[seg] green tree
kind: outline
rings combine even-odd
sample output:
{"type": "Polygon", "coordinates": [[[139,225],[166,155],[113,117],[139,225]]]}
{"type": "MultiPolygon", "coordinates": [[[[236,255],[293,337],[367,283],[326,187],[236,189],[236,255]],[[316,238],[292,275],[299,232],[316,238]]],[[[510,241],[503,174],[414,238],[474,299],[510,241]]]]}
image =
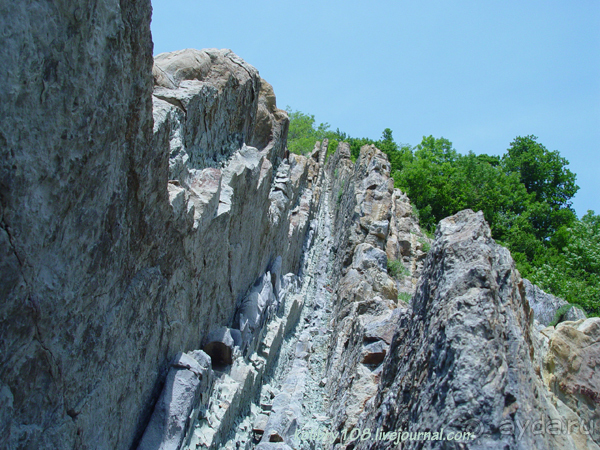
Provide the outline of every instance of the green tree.
{"type": "Polygon", "coordinates": [[[552,240],[553,244],[542,257],[538,258],[531,267],[528,276],[532,282],[571,303],[578,304],[589,314],[596,316],[600,315],[600,216],[595,215],[593,211],[589,211],[581,220],[574,220],[569,227],[563,227],[552,240]]]}
{"type": "Polygon", "coordinates": [[[561,157],[558,151],[548,151],[541,143],[537,142],[537,136],[530,135],[528,136],[515,138],[502,160],[505,170],[510,173],[515,172],[519,174],[521,182],[525,185],[528,192],[535,194],[537,201],[548,203],[553,210],[571,207],[571,199],[579,188],[575,183],[576,177],[567,167],[569,163],[565,158],[561,157]]]}
{"type": "Polygon", "coordinates": [[[315,119],[314,115],[305,114],[299,111],[292,111],[289,106],[285,109],[288,113],[290,120],[287,145],[289,150],[293,153],[300,154],[306,154],[313,150],[315,143],[331,134],[328,123],[322,123],[315,127],[315,119]]]}
{"type": "Polygon", "coordinates": [[[388,155],[398,150],[398,146],[393,138],[393,133],[390,128],[386,128],[382,133],[382,137],[378,142],[379,145],[378,148],[388,155]]]}
{"type": "Polygon", "coordinates": [[[562,226],[569,226],[576,218],[571,206],[571,199],[579,188],[575,183],[576,177],[567,167],[569,162],[560,155],[558,151],[549,151],[541,143],[537,142],[537,136],[516,137],[507,152],[502,159],[502,164],[506,172],[518,174],[519,178],[529,193],[533,195],[529,217],[539,239],[547,240],[562,226]]]}
{"type": "Polygon", "coordinates": [[[418,209],[421,222],[427,229],[432,230],[439,220],[466,207],[465,197],[463,192],[465,181],[456,164],[459,155],[452,147],[452,143],[444,138],[437,139],[431,136],[423,138],[411,157],[404,157],[402,170],[393,172],[396,187],[403,189],[418,209]]]}
{"type": "Polygon", "coordinates": [[[312,151],[316,142],[321,141],[326,138],[329,139],[327,157],[336,150],[338,143],[348,139],[347,135],[338,129],[335,131],[330,130],[330,125],[327,123],[322,123],[317,126],[315,124],[315,119],[314,115],[305,114],[299,111],[294,111],[288,106],[286,110],[290,119],[287,144],[288,150],[297,154],[306,154],[312,151]]]}
{"type": "Polygon", "coordinates": [[[468,154],[457,158],[456,163],[461,179],[461,193],[464,197],[464,203],[470,208],[476,211],[481,210],[489,223],[495,238],[499,240],[509,240],[510,231],[514,229],[518,217],[526,211],[531,197],[527,192],[516,174],[505,174],[499,164],[499,158],[483,154],[479,156],[470,151],[468,154]]]}
{"type": "Polygon", "coordinates": [[[404,144],[400,145],[396,143],[393,137],[393,133],[390,128],[387,128],[382,132],[382,136],[380,140],[374,143],[380,150],[387,154],[391,167],[392,174],[397,171],[401,171],[408,162],[412,161],[413,156],[411,146],[404,144]]]}
{"type": "Polygon", "coordinates": [[[535,195],[528,193],[521,180],[518,173],[508,173],[502,168],[500,157],[485,155],[476,155],[472,152],[466,155],[458,154],[448,139],[427,136],[415,149],[413,159],[404,159],[404,167],[402,171],[394,173],[395,185],[405,191],[417,207],[422,225],[432,231],[440,220],[465,208],[482,211],[491,228],[494,237],[515,251],[516,259],[524,265],[544,251],[543,244],[536,233],[534,216],[539,217],[539,204],[537,209],[532,206],[535,195]]]}

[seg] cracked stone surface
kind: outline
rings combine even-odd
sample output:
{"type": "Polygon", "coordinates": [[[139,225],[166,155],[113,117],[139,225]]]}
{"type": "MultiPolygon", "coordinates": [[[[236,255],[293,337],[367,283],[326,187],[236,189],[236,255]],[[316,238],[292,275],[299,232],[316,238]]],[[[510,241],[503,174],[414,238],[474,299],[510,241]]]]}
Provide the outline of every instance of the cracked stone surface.
{"type": "Polygon", "coordinates": [[[203,338],[219,326],[230,326],[238,303],[255,280],[281,255],[281,273],[298,272],[304,241],[318,195],[318,162],[301,156],[286,159],[285,144],[288,121],[286,113],[277,109],[272,88],[248,65],[228,50],[184,51],[156,58],[154,77],[150,28],[151,2],[77,1],[68,4],[31,1],[0,4],[2,27],[10,36],[2,47],[1,113],[0,150],[0,278],[0,388],[2,448],[69,448],[93,445],[97,448],[129,448],[140,440],[175,354],[202,348],[203,338]],[[283,161],[290,169],[288,178],[273,179],[283,161]],[[283,188],[287,197],[278,200],[273,194],[283,188]],[[273,222],[268,212],[276,207],[278,220],[273,222]]]}

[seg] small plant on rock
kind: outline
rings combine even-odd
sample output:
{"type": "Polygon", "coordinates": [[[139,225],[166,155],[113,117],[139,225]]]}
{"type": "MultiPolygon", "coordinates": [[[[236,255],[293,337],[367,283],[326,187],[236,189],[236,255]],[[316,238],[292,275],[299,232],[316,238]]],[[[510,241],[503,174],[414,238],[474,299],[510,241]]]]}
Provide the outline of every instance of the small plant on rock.
{"type": "Polygon", "coordinates": [[[565,317],[567,313],[573,306],[572,304],[567,304],[562,306],[556,311],[553,321],[548,325],[554,327],[559,323],[565,320],[565,317]]]}
{"type": "Polygon", "coordinates": [[[422,251],[426,253],[431,249],[431,245],[425,238],[421,237],[417,239],[422,245],[422,251]]]}
{"type": "Polygon", "coordinates": [[[409,303],[412,297],[413,296],[409,293],[405,292],[400,292],[398,295],[398,300],[403,302],[405,303],[409,303]]]}
{"type": "Polygon", "coordinates": [[[340,188],[338,192],[337,203],[339,205],[341,203],[343,194],[343,188],[344,187],[340,188]]]}
{"type": "Polygon", "coordinates": [[[388,274],[393,278],[399,280],[403,279],[406,276],[410,274],[409,270],[398,260],[388,260],[387,266],[388,274]]]}

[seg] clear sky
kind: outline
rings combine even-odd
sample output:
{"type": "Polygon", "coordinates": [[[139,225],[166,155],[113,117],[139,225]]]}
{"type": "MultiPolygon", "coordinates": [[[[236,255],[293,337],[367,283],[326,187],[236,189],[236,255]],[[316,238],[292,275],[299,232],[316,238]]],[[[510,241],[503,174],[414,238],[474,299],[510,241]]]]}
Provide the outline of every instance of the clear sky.
{"type": "Polygon", "coordinates": [[[459,153],[503,154],[516,136],[533,135],[550,150],[557,150],[568,159],[580,189],[572,204],[581,217],[589,208],[600,214],[600,0],[536,0],[372,1],[337,0],[269,1],[265,0],[243,1],[153,0],[152,28],[155,54],[186,48],[229,48],[258,69],[262,77],[273,85],[278,105],[314,115],[318,123],[327,122],[352,136],[379,139],[384,128],[390,127],[397,142],[417,145],[426,134],[449,139],[459,153]]]}

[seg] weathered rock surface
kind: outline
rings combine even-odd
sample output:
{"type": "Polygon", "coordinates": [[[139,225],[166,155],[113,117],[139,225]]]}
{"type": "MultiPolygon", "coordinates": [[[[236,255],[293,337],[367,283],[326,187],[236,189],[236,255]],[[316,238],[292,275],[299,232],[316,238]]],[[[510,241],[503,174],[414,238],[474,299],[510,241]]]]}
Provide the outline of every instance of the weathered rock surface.
{"type": "Polygon", "coordinates": [[[549,389],[556,397],[557,407],[562,407],[565,420],[571,420],[573,431],[572,436],[577,439],[578,448],[587,448],[588,443],[585,431],[589,431],[596,444],[600,444],[600,429],[598,425],[600,421],[600,372],[598,368],[600,361],[600,318],[591,318],[586,320],[581,319],[575,322],[566,321],[558,324],[556,328],[549,327],[541,333],[545,345],[547,349],[543,357],[543,378],[549,389]],[[588,430],[582,429],[587,426],[588,430]]]}
{"type": "Polygon", "coordinates": [[[328,372],[327,390],[330,396],[332,429],[350,431],[355,426],[366,402],[376,393],[383,361],[388,351],[398,318],[406,309],[406,302],[413,293],[423,264],[422,245],[430,240],[421,232],[407,197],[399,190],[393,188],[393,181],[390,176],[390,165],[385,155],[373,146],[364,146],[355,165],[351,163],[348,144],[342,143],[327,164],[328,175],[332,178],[331,203],[336,205],[334,211],[334,250],[337,256],[333,274],[337,279],[335,296],[333,330],[327,364],[328,372]],[[387,272],[390,261],[403,270],[394,277],[387,272]],[[404,298],[399,300],[399,292],[404,293],[404,298]]]}
{"type": "Polygon", "coordinates": [[[298,271],[305,237],[318,199],[319,161],[299,156],[285,159],[287,115],[276,108],[274,93],[256,70],[228,50],[185,51],[157,56],[153,83],[150,2],[76,1],[66,5],[33,1],[0,4],[2,26],[7,35],[2,47],[0,159],[0,251],[2,255],[0,323],[1,446],[5,448],[129,448],[140,440],[175,354],[201,348],[205,336],[220,326],[232,326],[236,308],[254,282],[281,256],[279,274],[298,271]]]}
{"type": "Polygon", "coordinates": [[[186,185],[190,183],[189,178],[199,170],[210,166],[219,167],[244,144],[262,149],[269,147],[269,160],[275,154],[280,156],[284,149],[288,122],[286,112],[277,109],[272,87],[259,76],[257,70],[229,50],[207,49],[203,50],[188,49],[156,55],[153,71],[155,86],[153,96],[154,102],[155,132],[166,126],[169,135],[157,134],[157,140],[168,140],[170,148],[170,167],[171,177],[186,185]]]}
{"type": "Polygon", "coordinates": [[[152,135],[152,45],[150,31],[151,1],[119,2],[113,0],[60,2],[29,1],[0,3],[0,25],[2,29],[0,99],[0,249],[2,260],[0,275],[0,390],[9,401],[1,406],[0,448],[86,448],[122,448],[130,445],[154,395],[159,374],[181,347],[167,348],[163,315],[168,258],[156,244],[164,238],[168,208],[166,185],[168,158],[150,146],[152,135]]]}
{"type": "MultiPolygon", "coordinates": [[[[412,304],[412,311],[402,315],[385,362],[378,391],[363,415],[360,426],[372,429],[436,432],[443,429],[445,433],[473,432],[475,437],[453,444],[431,441],[424,444],[432,448],[503,448],[520,449],[543,448],[598,448],[587,435],[551,433],[537,430],[531,423],[537,420],[558,424],[563,418],[564,409],[552,397],[541,379],[539,366],[534,354],[542,350],[532,341],[533,315],[525,298],[522,282],[506,249],[494,243],[482,214],[466,210],[441,221],[412,304]]],[[[395,448],[388,440],[368,444],[359,444],[358,448],[395,448]]],[[[422,441],[406,441],[401,448],[422,448],[422,441]]]]}
{"type": "MultiPolygon", "coordinates": [[[[537,286],[532,284],[529,280],[523,279],[525,294],[530,306],[534,312],[534,316],[537,321],[546,326],[553,322],[557,312],[561,308],[569,304],[565,301],[545,292],[537,286]]],[[[564,315],[560,320],[563,321],[575,321],[586,318],[584,311],[573,305],[564,315]]]]}
{"type": "MultiPolygon", "coordinates": [[[[287,114],[277,108],[273,89],[253,68],[228,50],[184,50],[152,57],[149,1],[0,2],[2,32],[0,92],[0,447],[9,449],[126,448],[318,448],[320,429],[332,432],[331,447],[346,447],[333,433],[352,430],[476,432],[470,441],[406,441],[401,448],[599,449],[598,406],[600,395],[598,372],[599,319],[569,321],[539,331],[530,304],[541,324],[549,324],[562,302],[521,280],[507,251],[494,243],[481,214],[464,211],[441,222],[432,250],[405,194],[394,188],[387,157],[373,146],[364,146],[356,163],[351,162],[349,145],[342,143],[326,163],[326,139],[308,157],[286,154],[287,114]]],[[[351,443],[348,447],[385,448],[397,445],[383,439],[351,443]]],[[[584,319],[575,308],[565,319],[584,319]]]]}
{"type": "Polygon", "coordinates": [[[185,436],[190,436],[191,428],[201,409],[206,409],[214,381],[214,377],[211,369],[211,358],[201,351],[196,351],[189,354],[182,353],[178,355],[172,363],[161,395],[156,403],[152,417],[146,429],[137,450],[178,450],[184,442],[185,436]]]}

